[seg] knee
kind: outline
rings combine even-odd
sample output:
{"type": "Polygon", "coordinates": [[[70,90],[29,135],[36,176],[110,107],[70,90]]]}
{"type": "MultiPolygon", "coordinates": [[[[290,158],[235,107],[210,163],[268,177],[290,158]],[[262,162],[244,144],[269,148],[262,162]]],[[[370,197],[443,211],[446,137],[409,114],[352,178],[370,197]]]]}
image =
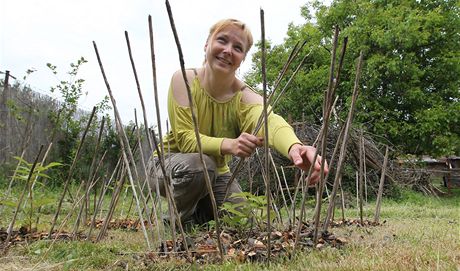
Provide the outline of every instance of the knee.
{"type": "MultiPolygon", "coordinates": [[[[186,154],[181,154],[182,158],[180,163],[177,163],[171,170],[172,175],[184,175],[184,173],[194,173],[203,172],[203,166],[200,159],[200,155],[197,153],[184,153],[186,154]]],[[[216,164],[215,160],[211,157],[207,155],[203,155],[203,159],[206,166],[206,168],[209,173],[214,175],[216,171],[216,164]]]]}
{"type": "MultiPolygon", "coordinates": [[[[205,185],[205,178],[202,164],[198,153],[187,153],[185,154],[180,154],[183,156],[180,163],[175,164],[171,169],[171,177],[176,181],[184,185],[192,181],[194,186],[205,185]]],[[[216,175],[216,164],[213,158],[207,155],[203,155],[204,162],[210,179],[213,183],[216,175]]]]}
{"type": "MultiPolygon", "coordinates": [[[[186,160],[188,163],[188,167],[193,171],[202,171],[203,167],[201,162],[199,153],[188,153],[190,154],[185,154],[183,155],[187,156],[186,160]]],[[[210,156],[203,154],[203,160],[205,164],[208,171],[215,172],[216,168],[216,163],[214,159],[210,156]]]]}

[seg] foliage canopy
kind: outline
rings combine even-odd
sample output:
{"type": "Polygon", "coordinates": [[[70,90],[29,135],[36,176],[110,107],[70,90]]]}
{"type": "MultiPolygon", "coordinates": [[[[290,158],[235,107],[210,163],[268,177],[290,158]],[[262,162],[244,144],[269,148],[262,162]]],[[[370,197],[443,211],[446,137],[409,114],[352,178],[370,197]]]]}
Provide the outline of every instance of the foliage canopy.
{"type": "MultiPolygon", "coordinates": [[[[348,37],[348,45],[339,86],[337,92],[338,97],[337,108],[340,117],[345,118],[351,99],[356,62],[360,51],[364,51],[365,59],[360,87],[361,91],[355,118],[355,123],[363,126],[369,132],[391,142],[403,153],[417,154],[446,155],[460,155],[460,2],[453,0],[430,0],[426,1],[404,0],[375,1],[363,0],[338,0],[327,6],[318,1],[305,5],[301,11],[306,23],[299,25],[290,25],[284,43],[276,46],[268,45],[267,70],[267,81],[272,85],[292,49],[297,42],[308,41],[302,51],[310,54],[301,72],[297,75],[288,92],[278,105],[277,112],[284,116],[291,115],[292,119],[320,123],[323,93],[326,88],[329,75],[330,55],[333,28],[337,24],[341,31],[339,45],[343,42],[344,37],[348,37]]],[[[254,56],[254,64],[246,79],[249,83],[256,84],[260,82],[260,50],[254,56]]]]}

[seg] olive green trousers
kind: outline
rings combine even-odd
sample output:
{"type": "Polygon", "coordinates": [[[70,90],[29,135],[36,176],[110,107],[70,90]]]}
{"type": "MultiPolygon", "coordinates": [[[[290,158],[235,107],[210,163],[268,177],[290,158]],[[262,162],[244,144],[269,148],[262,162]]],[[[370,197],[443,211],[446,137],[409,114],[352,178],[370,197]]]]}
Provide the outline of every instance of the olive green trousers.
{"type": "MultiPolygon", "coordinates": [[[[170,153],[164,157],[166,174],[170,177],[170,181],[172,186],[172,193],[182,224],[187,223],[202,224],[214,219],[211,201],[206,184],[203,167],[198,153],[170,153]]],[[[211,157],[203,154],[203,157],[210,179],[214,196],[218,207],[222,205],[225,196],[226,188],[232,174],[229,173],[218,175],[215,160],[211,157]]],[[[151,182],[151,189],[155,192],[157,180],[161,196],[165,197],[165,180],[158,161],[156,161],[157,174],[158,178],[150,178],[151,182]]],[[[241,192],[240,184],[234,179],[229,189],[229,195],[241,192]]],[[[241,202],[241,198],[232,198],[228,197],[226,201],[235,203],[241,202]]]]}

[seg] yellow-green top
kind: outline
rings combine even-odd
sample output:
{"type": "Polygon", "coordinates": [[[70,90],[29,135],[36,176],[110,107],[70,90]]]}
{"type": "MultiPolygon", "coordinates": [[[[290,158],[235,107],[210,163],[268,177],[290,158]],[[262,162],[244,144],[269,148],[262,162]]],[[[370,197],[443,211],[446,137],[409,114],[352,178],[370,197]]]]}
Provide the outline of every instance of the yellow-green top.
{"type": "MultiPolygon", "coordinates": [[[[198,77],[194,77],[191,86],[192,99],[195,107],[203,153],[211,156],[215,158],[218,169],[218,175],[229,172],[228,164],[231,159],[231,155],[221,155],[221,144],[224,138],[236,138],[243,132],[252,133],[263,110],[263,105],[259,104],[246,104],[241,101],[242,91],[238,91],[237,94],[227,101],[222,102],[216,100],[212,97],[202,88],[198,77]]],[[[169,90],[168,99],[168,105],[169,119],[171,126],[171,131],[163,138],[164,151],[188,153],[198,152],[198,149],[190,107],[185,107],[178,104],[174,98],[172,85],[169,90]]],[[[289,148],[296,143],[301,143],[295,134],[291,126],[281,117],[271,112],[269,119],[269,145],[288,158],[289,148]]],[[[263,129],[260,129],[258,135],[263,136],[263,129]]]]}

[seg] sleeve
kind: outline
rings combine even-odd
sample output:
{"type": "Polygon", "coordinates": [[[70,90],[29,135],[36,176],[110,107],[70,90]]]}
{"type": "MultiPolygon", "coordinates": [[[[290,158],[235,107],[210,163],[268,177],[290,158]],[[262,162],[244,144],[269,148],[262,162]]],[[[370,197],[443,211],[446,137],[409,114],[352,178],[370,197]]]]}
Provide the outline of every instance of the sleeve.
{"type": "MultiPolygon", "coordinates": [[[[302,143],[295,134],[293,128],[280,116],[272,112],[268,118],[269,141],[269,145],[274,148],[279,152],[286,157],[289,157],[288,153],[291,146],[297,143],[302,144],[302,143]]],[[[241,107],[242,107],[240,119],[242,131],[249,133],[253,133],[253,132],[256,127],[259,117],[263,110],[263,105],[259,104],[244,104],[242,103],[241,107]]],[[[263,126],[258,131],[258,136],[263,136],[264,132],[263,126]]]]}
{"type": "MultiPolygon", "coordinates": [[[[189,153],[198,152],[198,146],[195,134],[191,111],[190,107],[180,106],[175,100],[172,91],[172,87],[170,87],[168,98],[168,112],[170,120],[172,133],[178,149],[180,152],[189,153]]],[[[202,150],[205,154],[217,157],[221,156],[221,144],[224,138],[212,137],[199,133],[202,146],[202,150]]],[[[202,122],[206,124],[206,121],[202,122]]]]}

